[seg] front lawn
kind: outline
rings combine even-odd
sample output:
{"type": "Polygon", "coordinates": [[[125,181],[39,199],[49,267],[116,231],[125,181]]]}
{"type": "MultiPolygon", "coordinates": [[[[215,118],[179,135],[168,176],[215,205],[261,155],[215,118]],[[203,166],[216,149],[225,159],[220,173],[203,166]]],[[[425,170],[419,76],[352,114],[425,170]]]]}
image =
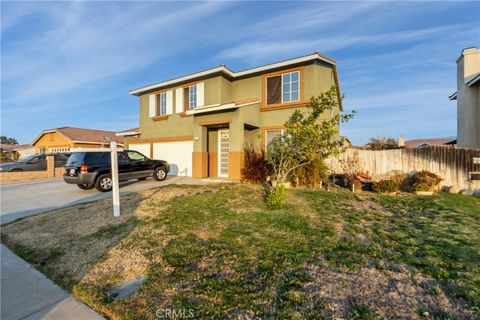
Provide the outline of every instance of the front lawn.
{"type": "Polygon", "coordinates": [[[388,196],[305,190],[289,190],[285,208],[273,211],[267,210],[262,200],[260,187],[237,184],[208,186],[172,186],[140,192],[122,198],[122,216],[114,221],[110,200],[98,201],[27,218],[2,227],[2,241],[37,268],[96,310],[111,319],[154,319],[165,316],[164,310],[191,310],[183,315],[204,319],[329,319],[333,318],[364,319],[394,318],[399,319],[451,319],[474,318],[480,309],[480,198],[449,194],[421,197],[410,195],[388,196]],[[134,295],[123,299],[112,299],[110,287],[144,275],[146,280],[134,295]]]}

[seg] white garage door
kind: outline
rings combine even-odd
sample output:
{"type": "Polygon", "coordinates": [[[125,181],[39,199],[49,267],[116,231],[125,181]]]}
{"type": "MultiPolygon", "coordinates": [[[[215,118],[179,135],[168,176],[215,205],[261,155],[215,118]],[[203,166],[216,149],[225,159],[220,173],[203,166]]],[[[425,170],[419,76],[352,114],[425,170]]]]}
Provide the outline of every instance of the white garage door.
{"type": "Polygon", "coordinates": [[[153,158],[160,160],[166,160],[170,165],[170,170],[169,175],[188,176],[192,176],[192,163],[193,141],[178,141],[174,142],[169,142],[153,143],[153,158]]]}
{"type": "Polygon", "coordinates": [[[150,143],[143,143],[139,144],[129,144],[128,147],[129,150],[133,150],[137,151],[141,153],[147,157],[150,158],[150,143]]]}

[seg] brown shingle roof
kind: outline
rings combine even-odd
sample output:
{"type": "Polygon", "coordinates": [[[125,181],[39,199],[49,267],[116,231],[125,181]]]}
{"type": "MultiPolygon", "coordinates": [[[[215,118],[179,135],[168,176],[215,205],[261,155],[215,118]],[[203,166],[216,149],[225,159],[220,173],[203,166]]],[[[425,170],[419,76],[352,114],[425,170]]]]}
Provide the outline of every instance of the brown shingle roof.
{"type": "Polygon", "coordinates": [[[409,140],[405,141],[405,147],[408,148],[415,148],[421,145],[426,144],[430,146],[441,146],[445,145],[445,143],[449,142],[454,139],[452,138],[434,138],[430,139],[417,139],[409,140]]]}
{"type": "Polygon", "coordinates": [[[123,142],[123,137],[116,136],[116,132],[99,130],[88,129],[69,127],[63,127],[55,129],[60,133],[71,139],[73,141],[98,142],[107,142],[104,137],[112,141],[123,142]]]}
{"type": "Polygon", "coordinates": [[[81,128],[69,127],[59,127],[61,128],[48,129],[43,131],[32,143],[33,145],[44,133],[53,132],[57,132],[72,141],[78,142],[105,143],[109,141],[115,141],[121,143],[124,141],[123,137],[116,136],[116,132],[112,131],[98,130],[81,128]]]}
{"type": "Polygon", "coordinates": [[[26,149],[33,147],[32,146],[28,144],[18,145],[4,144],[0,144],[0,149],[4,151],[5,152],[18,151],[26,149]]]}

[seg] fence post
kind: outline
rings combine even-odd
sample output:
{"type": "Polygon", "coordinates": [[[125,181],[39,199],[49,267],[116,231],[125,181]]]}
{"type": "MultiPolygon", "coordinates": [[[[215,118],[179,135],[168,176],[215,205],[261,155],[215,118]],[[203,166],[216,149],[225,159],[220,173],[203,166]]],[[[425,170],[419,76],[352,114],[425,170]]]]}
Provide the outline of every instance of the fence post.
{"type": "Polygon", "coordinates": [[[49,155],[46,157],[47,163],[47,177],[50,178],[54,178],[55,176],[55,165],[54,156],[49,155]]]}

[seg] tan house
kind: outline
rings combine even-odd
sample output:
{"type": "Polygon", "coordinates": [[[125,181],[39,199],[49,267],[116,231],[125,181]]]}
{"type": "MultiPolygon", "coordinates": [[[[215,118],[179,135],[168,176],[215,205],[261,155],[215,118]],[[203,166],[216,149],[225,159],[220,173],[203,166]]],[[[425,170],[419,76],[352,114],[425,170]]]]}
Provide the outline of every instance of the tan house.
{"type": "MultiPolygon", "coordinates": [[[[328,90],[333,85],[339,85],[336,65],[335,61],[318,53],[308,55],[237,72],[232,71],[224,65],[140,88],[131,90],[131,94],[139,97],[139,128],[127,130],[117,134],[125,137],[128,148],[137,150],[152,158],[167,160],[171,167],[171,174],[199,177],[225,177],[231,179],[240,179],[244,160],[244,149],[246,145],[265,146],[283,129],[284,124],[294,110],[304,108],[309,102],[310,98],[328,90]]],[[[335,110],[321,116],[327,119],[337,114],[341,110],[335,110]]]]}
{"type": "Polygon", "coordinates": [[[87,148],[106,146],[109,144],[109,141],[116,141],[123,146],[123,137],[116,136],[116,132],[110,131],[97,130],[71,127],[62,127],[59,128],[43,130],[37,138],[32,142],[32,146],[34,146],[37,153],[54,152],[66,152],[70,151],[70,148],[76,148],[80,147],[87,148]]]}
{"type": "Polygon", "coordinates": [[[467,148],[480,148],[480,50],[476,48],[468,48],[463,50],[460,56],[457,60],[457,91],[448,98],[457,101],[457,146],[467,148]]]}

